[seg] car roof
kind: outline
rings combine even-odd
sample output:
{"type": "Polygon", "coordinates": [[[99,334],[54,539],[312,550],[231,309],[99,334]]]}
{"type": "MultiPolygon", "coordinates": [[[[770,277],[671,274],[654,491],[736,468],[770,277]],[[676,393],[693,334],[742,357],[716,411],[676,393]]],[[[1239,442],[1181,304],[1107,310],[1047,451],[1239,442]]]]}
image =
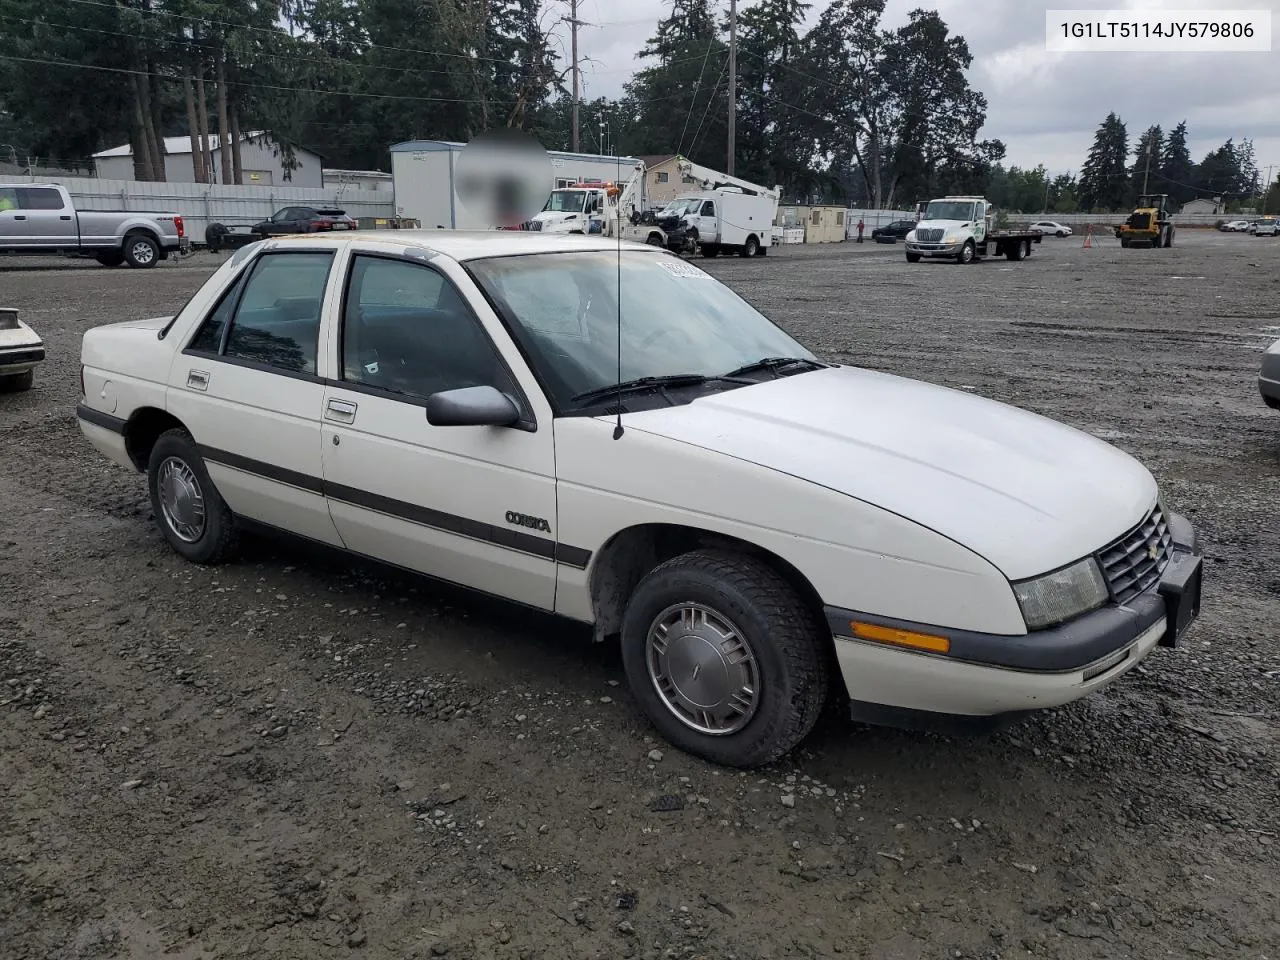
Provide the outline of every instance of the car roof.
{"type": "Polygon", "coordinates": [[[320,242],[327,247],[355,244],[363,242],[390,243],[437,252],[458,261],[468,261],[482,258],[557,252],[633,250],[655,253],[661,252],[652,245],[629,241],[621,241],[595,236],[547,234],[537,231],[478,230],[468,231],[428,229],[412,230],[359,230],[319,237],[315,234],[300,234],[271,238],[271,244],[304,244],[320,242]]]}

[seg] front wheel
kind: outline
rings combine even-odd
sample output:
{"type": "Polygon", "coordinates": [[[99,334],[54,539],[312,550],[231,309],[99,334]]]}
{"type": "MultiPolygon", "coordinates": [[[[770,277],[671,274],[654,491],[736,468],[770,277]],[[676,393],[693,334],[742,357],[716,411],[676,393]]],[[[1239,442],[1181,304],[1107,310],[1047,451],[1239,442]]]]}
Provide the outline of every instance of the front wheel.
{"type": "Polygon", "coordinates": [[[162,434],[154,446],[149,459],[148,476],[153,511],[160,530],[174,551],[193,563],[212,565],[224,562],[234,555],[237,537],[234,515],[218,493],[190,435],[181,429],[171,429],[162,434]]]}
{"type": "Polygon", "coordinates": [[[124,255],[122,251],[115,250],[98,253],[95,258],[100,265],[112,268],[122,265],[124,261],[124,255]]]}
{"type": "Polygon", "coordinates": [[[718,551],[694,551],[660,564],[641,581],[628,602],[622,633],[622,655],[629,686],[641,709],[666,739],[684,751],[731,767],[752,767],[772,762],[794,748],[813,728],[825,703],[829,681],[827,628],[790,585],[768,565],[750,556],[718,551]]]}
{"type": "Polygon", "coordinates": [[[908,251],[905,255],[907,262],[913,264],[919,262],[921,258],[920,254],[909,252],[908,251]]]}
{"type": "Polygon", "coordinates": [[[663,237],[659,234],[655,232],[648,235],[646,239],[646,244],[654,246],[661,247],[665,245],[663,237]]]}
{"type": "Polygon", "coordinates": [[[713,258],[719,255],[720,249],[718,245],[709,243],[700,244],[699,250],[702,256],[708,258],[713,258]]]}
{"type": "Polygon", "coordinates": [[[971,241],[966,241],[963,246],[957,257],[957,262],[961,264],[967,264],[972,263],[975,258],[976,253],[975,244],[971,241]]]}

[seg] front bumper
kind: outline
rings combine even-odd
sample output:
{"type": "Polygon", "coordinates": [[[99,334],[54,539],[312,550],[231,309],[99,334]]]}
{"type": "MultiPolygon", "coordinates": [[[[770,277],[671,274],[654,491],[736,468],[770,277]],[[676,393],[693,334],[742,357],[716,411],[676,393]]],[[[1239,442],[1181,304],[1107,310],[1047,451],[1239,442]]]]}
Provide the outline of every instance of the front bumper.
{"type": "Polygon", "coordinates": [[[1280,409],[1280,352],[1269,352],[1263,354],[1262,366],[1259,378],[1259,389],[1264,402],[1273,409],[1280,409]]]}
{"type": "Polygon", "coordinates": [[[928,243],[916,241],[906,241],[906,252],[924,257],[954,257],[959,254],[963,246],[963,242],[949,243],[928,243]]]}
{"type": "Polygon", "coordinates": [[[837,657],[856,719],[896,726],[933,726],[942,718],[991,718],[1061,705],[1077,700],[1116,680],[1143,660],[1157,645],[1174,647],[1199,613],[1201,553],[1194,527],[1183,516],[1168,514],[1173,543],[1171,556],[1157,585],[1124,605],[1111,604],[1057,627],[1016,636],[959,631],[874,616],[832,606],[825,610],[835,641],[837,657]],[[951,642],[948,654],[929,653],[851,637],[850,620],[917,633],[945,636],[951,642]]]}

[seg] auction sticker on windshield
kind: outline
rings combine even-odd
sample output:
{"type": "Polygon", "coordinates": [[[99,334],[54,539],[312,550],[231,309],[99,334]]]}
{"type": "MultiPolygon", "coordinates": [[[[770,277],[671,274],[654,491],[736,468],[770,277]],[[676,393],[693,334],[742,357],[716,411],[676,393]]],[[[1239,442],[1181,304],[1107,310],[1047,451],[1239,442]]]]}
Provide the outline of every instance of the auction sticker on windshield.
{"type": "Polygon", "coordinates": [[[711,275],[703,271],[699,268],[682,260],[672,257],[663,257],[658,261],[661,266],[670,273],[675,276],[688,279],[711,279],[711,275]]]}

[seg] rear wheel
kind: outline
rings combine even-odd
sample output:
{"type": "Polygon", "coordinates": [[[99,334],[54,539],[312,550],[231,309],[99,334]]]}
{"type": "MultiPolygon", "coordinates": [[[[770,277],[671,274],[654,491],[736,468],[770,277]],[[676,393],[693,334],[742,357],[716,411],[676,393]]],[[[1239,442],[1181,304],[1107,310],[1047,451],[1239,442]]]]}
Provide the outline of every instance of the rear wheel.
{"type": "Polygon", "coordinates": [[[747,238],[746,242],[739,251],[739,256],[748,258],[756,256],[758,254],[760,247],[758,239],[753,234],[747,238]]]}
{"type": "Polygon", "coordinates": [[[190,435],[183,429],[171,429],[161,435],[152,449],[148,467],[149,486],[155,519],[164,537],[176,552],[191,562],[209,565],[223,563],[234,555],[237,539],[234,515],[218,493],[190,435]]]}
{"type": "Polygon", "coordinates": [[[160,258],[160,249],[158,243],[146,234],[136,233],[126,237],[123,246],[123,258],[131,268],[153,268],[160,258]]]}
{"type": "Polygon", "coordinates": [[[1005,252],[1006,258],[1010,261],[1019,261],[1023,259],[1024,253],[1024,246],[1023,242],[1019,241],[1007,248],[1005,252]]]}
{"type": "Polygon", "coordinates": [[[736,767],[750,767],[772,762],[791,750],[811,731],[825,703],[829,681],[827,628],[790,585],[765,563],[750,556],[718,551],[695,551],[662,563],[642,580],[628,602],[622,633],[622,655],[628,683],[642,710],[664,737],[679,748],[713,762],[736,767]]]}

